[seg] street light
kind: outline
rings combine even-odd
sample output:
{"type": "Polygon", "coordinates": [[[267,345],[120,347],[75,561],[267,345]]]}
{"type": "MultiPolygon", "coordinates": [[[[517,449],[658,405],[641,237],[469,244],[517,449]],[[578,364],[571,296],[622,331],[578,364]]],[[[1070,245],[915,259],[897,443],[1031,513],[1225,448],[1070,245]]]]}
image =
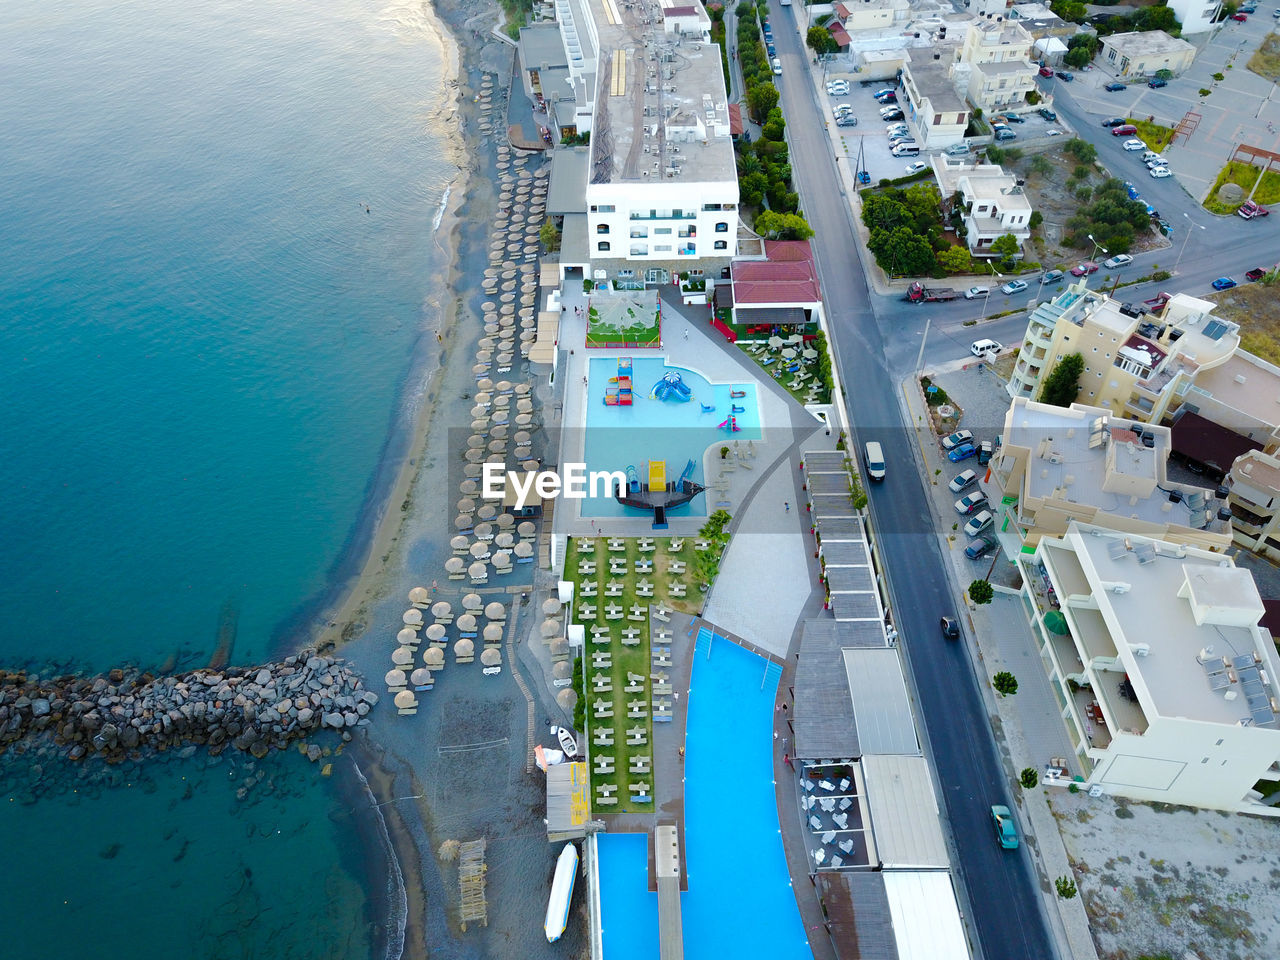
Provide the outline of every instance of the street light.
{"type": "Polygon", "coordinates": [[[1188,214],[1184,212],[1182,215],[1188,221],[1189,227],[1186,232],[1186,236],[1177,259],[1175,262],[1172,272],[1176,275],[1183,255],[1187,246],[1191,233],[1191,227],[1199,228],[1203,231],[1205,227],[1192,221],[1188,214]]]}
{"type": "MultiPolygon", "coordinates": [[[[980,321],[985,319],[985,315],[988,309],[991,287],[989,284],[984,301],[984,306],[980,317],[980,321]]],[[[994,286],[995,278],[1004,279],[1004,275],[995,270],[994,264],[988,261],[986,265],[991,269],[993,277],[992,283],[994,286]]]]}
{"type": "MultiPolygon", "coordinates": [[[[1100,242],[1095,239],[1092,234],[1087,235],[1088,239],[1094,243],[1094,248],[1089,260],[1090,263],[1095,263],[1096,254],[1100,250],[1105,254],[1110,253],[1106,248],[1101,246],[1100,242]]],[[[1086,286],[1088,281],[1089,274],[1087,272],[1083,278],[1086,286]]]]}

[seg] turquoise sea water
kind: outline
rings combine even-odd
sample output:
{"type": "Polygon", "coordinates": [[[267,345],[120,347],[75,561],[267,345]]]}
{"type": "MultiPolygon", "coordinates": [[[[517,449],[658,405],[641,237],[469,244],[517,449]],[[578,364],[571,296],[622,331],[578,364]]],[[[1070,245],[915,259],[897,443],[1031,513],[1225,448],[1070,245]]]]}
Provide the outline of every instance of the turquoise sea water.
{"type": "MultiPolygon", "coordinates": [[[[0,383],[0,610],[0,664],[104,669],[119,664],[199,666],[209,660],[224,607],[239,615],[234,661],[252,663],[310,628],[319,601],[344,569],[414,402],[433,327],[441,255],[432,233],[436,209],[455,171],[441,148],[443,50],[420,5],[347,0],[305,5],[277,0],[208,0],[192,3],[12,0],[0,8],[0,383]]],[[[174,759],[108,787],[64,790],[77,775],[49,761],[33,772],[10,758],[0,771],[0,836],[24,838],[21,896],[0,896],[0,921],[14,956],[50,956],[50,930],[75,956],[364,957],[372,941],[362,868],[376,847],[361,842],[330,781],[292,755],[259,761],[251,769],[174,759]],[[239,800],[239,785],[260,773],[264,783],[239,800]]]]}

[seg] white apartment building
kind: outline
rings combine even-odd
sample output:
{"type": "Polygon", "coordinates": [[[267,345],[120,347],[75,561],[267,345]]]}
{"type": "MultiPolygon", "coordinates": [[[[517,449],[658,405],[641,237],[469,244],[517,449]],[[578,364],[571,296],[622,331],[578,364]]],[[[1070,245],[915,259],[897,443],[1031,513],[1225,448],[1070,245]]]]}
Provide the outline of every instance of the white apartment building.
{"type": "Polygon", "coordinates": [[[1230,486],[1227,501],[1232,513],[1233,538],[1236,543],[1264,556],[1273,562],[1280,562],[1280,458],[1256,450],[1247,452],[1236,459],[1229,472],[1230,486]]]}
{"type": "Polygon", "coordinates": [[[957,64],[957,76],[963,78],[967,72],[966,92],[970,103],[986,112],[1025,105],[1027,93],[1034,89],[1037,66],[1032,62],[1034,38],[1023,26],[999,14],[986,16],[968,27],[957,64]]]}
{"type": "Polygon", "coordinates": [[[992,242],[1004,235],[1013,235],[1020,245],[1030,240],[1031,203],[1015,177],[1004,172],[1000,165],[968,162],[937,154],[931,160],[945,208],[958,196],[965,230],[965,238],[972,255],[982,257],[991,256],[989,249],[992,242]]]}
{"type": "Polygon", "coordinates": [[[1173,10],[1181,26],[1181,36],[1188,36],[1209,31],[1221,8],[1221,0],[1168,0],[1167,6],[1173,10]]]}
{"type": "Polygon", "coordinates": [[[1276,683],[1280,670],[1273,641],[1258,624],[1265,610],[1251,574],[1220,554],[1074,522],[1061,538],[1043,538],[1033,554],[1018,557],[1024,580],[1022,595],[1045,670],[1061,708],[1061,717],[1088,785],[1120,797],[1280,817],[1280,808],[1264,805],[1256,788],[1280,780],[1280,735],[1276,683]]]}
{"type": "Polygon", "coordinates": [[[942,53],[938,48],[912,49],[909,62],[904,65],[901,80],[905,110],[921,138],[921,146],[931,150],[943,148],[962,141],[971,115],[970,107],[956,92],[951,76],[953,44],[942,53]]]}

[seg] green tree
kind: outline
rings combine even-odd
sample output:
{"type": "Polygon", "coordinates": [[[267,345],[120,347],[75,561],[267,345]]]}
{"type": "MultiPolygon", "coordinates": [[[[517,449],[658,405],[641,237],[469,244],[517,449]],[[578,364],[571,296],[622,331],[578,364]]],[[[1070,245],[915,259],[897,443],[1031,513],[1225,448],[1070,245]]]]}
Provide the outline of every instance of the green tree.
{"type": "Polygon", "coordinates": [[[1166,81],[1173,79],[1173,74],[1172,70],[1166,69],[1156,71],[1155,78],[1166,81]]]}
{"type": "Polygon", "coordinates": [[[823,55],[837,52],[839,47],[829,30],[821,26],[813,26],[808,29],[806,36],[806,43],[816,54],[823,55]]]}
{"type": "Polygon", "coordinates": [[[813,236],[813,230],[801,215],[794,213],[785,213],[769,210],[761,212],[755,219],[754,229],[757,234],[773,239],[792,240],[804,240],[813,236]]]}
{"type": "Polygon", "coordinates": [[[1093,58],[1093,54],[1089,48],[1080,46],[1073,49],[1069,49],[1063,57],[1064,64],[1075,69],[1081,69],[1090,63],[1093,58]]]}
{"type": "Polygon", "coordinates": [[[766,139],[774,141],[779,141],[783,140],[785,127],[785,121],[779,119],[768,121],[763,125],[761,135],[766,139]]]}
{"type": "Polygon", "coordinates": [[[975,579],[969,586],[967,591],[970,599],[977,605],[983,605],[991,603],[994,596],[994,591],[992,586],[987,580],[981,579],[975,579]]]}
{"type": "Polygon", "coordinates": [[[1019,252],[1020,246],[1016,237],[1011,234],[1006,234],[999,237],[991,243],[989,248],[990,252],[1001,257],[1006,261],[1012,258],[1019,252]]]}
{"type": "Polygon", "coordinates": [[[1083,23],[1087,16],[1087,10],[1084,4],[1075,0],[1052,0],[1050,7],[1052,12],[1062,19],[1077,23],[1083,23]]]}
{"type": "Polygon", "coordinates": [[[1027,767],[1022,770],[1020,774],[1020,780],[1021,786],[1025,789],[1033,789],[1039,784],[1038,773],[1036,769],[1032,767],[1027,767]]]}
{"type": "Polygon", "coordinates": [[[868,248],[873,254],[878,265],[890,275],[903,276],[931,276],[936,268],[936,258],[926,238],[906,226],[900,226],[891,230],[873,229],[868,239],[868,248]]]}
{"type": "Polygon", "coordinates": [[[1077,397],[1079,390],[1079,379],[1085,365],[1082,355],[1077,352],[1060,358],[1053,370],[1045,380],[1042,388],[1040,400],[1045,403],[1065,407],[1069,406],[1077,397]]]}
{"type": "Polygon", "coordinates": [[[972,258],[967,248],[963,246],[951,246],[936,254],[936,260],[939,266],[948,274],[965,274],[972,271],[972,258]]]}
{"type": "Polygon", "coordinates": [[[935,184],[931,182],[910,185],[900,193],[900,202],[907,211],[917,231],[922,233],[937,225],[940,219],[940,193],[935,184]]]}
{"type": "Polygon", "coordinates": [[[750,151],[749,146],[744,144],[742,149],[739,153],[737,160],[738,173],[740,178],[755,173],[763,172],[763,162],[755,153],[750,151]]]}
{"type": "Polygon", "coordinates": [[[762,172],[754,172],[740,179],[740,199],[743,204],[750,207],[758,207],[762,203],[765,191],[768,187],[768,180],[762,172]]]}
{"type": "Polygon", "coordinates": [[[777,105],[780,98],[779,90],[770,83],[762,83],[751,86],[747,93],[748,108],[750,116],[754,118],[766,118],[771,110],[777,105]]]}
{"type": "Polygon", "coordinates": [[[1028,225],[1031,230],[1039,229],[1043,222],[1043,214],[1038,210],[1033,210],[1029,218],[1028,225]]]}
{"type": "Polygon", "coordinates": [[[1018,687],[1017,681],[1013,674],[1006,671],[1002,671],[995,674],[993,678],[993,686],[998,693],[1003,697],[1016,694],[1018,687]]]}
{"type": "Polygon", "coordinates": [[[1047,176],[1052,173],[1054,168],[1052,162],[1043,155],[1038,154],[1030,160],[1029,168],[1029,172],[1034,175],[1041,177],[1047,176]]]}
{"type": "Polygon", "coordinates": [[[893,193],[886,192],[877,194],[870,193],[865,196],[861,217],[865,226],[872,230],[878,229],[889,230],[912,223],[912,216],[906,205],[898,201],[893,193]]]}
{"type": "Polygon", "coordinates": [[[1064,875],[1055,879],[1055,886],[1059,897],[1065,900],[1073,899],[1077,894],[1077,887],[1073,880],[1069,877],[1064,875]]]}
{"type": "Polygon", "coordinates": [[[1063,151],[1072,156],[1081,163],[1090,164],[1097,159],[1097,151],[1094,145],[1078,138],[1073,138],[1063,145],[1063,151]]]}
{"type": "Polygon", "coordinates": [[[1097,36],[1091,33],[1079,33],[1068,39],[1067,44],[1068,49],[1072,50],[1080,48],[1086,48],[1092,57],[1099,50],[1100,42],[1097,36]]]}
{"type": "Polygon", "coordinates": [[[544,223],[540,230],[539,237],[544,248],[549,252],[554,252],[560,249],[560,232],[549,217],[544,223]]]}

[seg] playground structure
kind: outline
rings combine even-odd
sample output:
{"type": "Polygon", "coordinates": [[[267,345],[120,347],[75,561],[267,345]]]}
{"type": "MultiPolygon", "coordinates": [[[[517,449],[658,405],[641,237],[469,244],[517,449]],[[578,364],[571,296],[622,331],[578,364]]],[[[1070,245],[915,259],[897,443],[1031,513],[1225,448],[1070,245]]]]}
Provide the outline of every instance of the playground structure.
{"type": "Polygon", "coordinates": [[[740,432],[741,429],[737,423],[736,416],[730,416],[730,417],[717,426],[718,429],[724,429],[730,432],[740,432]]]}
{"type": "Polygon", "coordinates": [[[649,398],[663,401],[689,402],[693,397],[692,392],[678,371],[670,371],[656,383],[649,398]]]}
{"type": "Polygon", "coordinates": [[[620,357],[618,361],[618,372],[616,376],[609,378],[609,383],[614,385],[606,388],[603,400],[605,405],[629,406],[633,405],[632,372],[632,359],[628,357],[620,357]]]}
{"type": "Polygon", "coordinates": [[[703,492],[705,488],[691,479],[695,468],[694,461],[690,458],[676,481],[667,481],[666,461],[648,460],[648,482],[642,485],[634,464],[627,467],[627,481],[625,489],[619,489],[615,497],[622,505],[653,511],[653,529],[664,529],[668,527],[667,510],[690,502],[694,497],[703,492]]]}

